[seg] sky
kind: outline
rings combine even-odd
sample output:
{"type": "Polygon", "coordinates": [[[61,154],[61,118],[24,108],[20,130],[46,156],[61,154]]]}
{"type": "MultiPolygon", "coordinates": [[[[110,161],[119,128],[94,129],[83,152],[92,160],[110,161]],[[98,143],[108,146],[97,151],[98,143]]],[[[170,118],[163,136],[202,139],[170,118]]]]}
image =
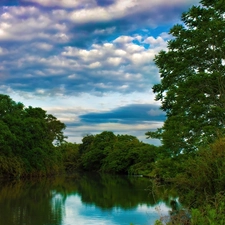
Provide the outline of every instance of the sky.
{"type": "MultiPolygon", "coordinates": [[[[168,218],[168,212],[169,208],[163,203],[156,204],[155,206],[147,206],[146,204],[138,205],[136,208],[124,210],[123,208],[118,207],[114,207],[108,210],[104,209],[98,207],[93,204],[85,204],[82,201],[80,196],[76,195],[70,195],[66,200],[64,210],[65,210],[63,219],[62,220],[62,224],[68,225],[73,224],[75,220],[77,224],[82,225],[92,224],[93,225],[111,225],[138,224],[154,224],[155,221],[161,217],[168,218]]],[[[61,195],[56,195],[54,201],[56,202],[62,199],[61,195]]]]}
{"type": "Polygon", "coordinates": [[[117,134],[126,134],[135,136],[141,141],[153,144],[160,144],[157,140],[146,139],[145,132],[153,131],[162,126],[166,116],[160,109],[160,102],[156,102],[152,89],[153,85],[160,82],[159,72],[153,60],[160,50],[167,50],[167,41],[172,38],[168,33],[174,24],[180,23],[181,14],[186,11],[193,5],[198,4],[199,0],[0,0],[0,94],[9,95],[15,102],[22,102],[25,106],[40,107],[67,125],[64,134],[68,137],[67,141],[81,143],[83,137],[88,134],[96,134],[106,131],[111,131],[117,134]]]}

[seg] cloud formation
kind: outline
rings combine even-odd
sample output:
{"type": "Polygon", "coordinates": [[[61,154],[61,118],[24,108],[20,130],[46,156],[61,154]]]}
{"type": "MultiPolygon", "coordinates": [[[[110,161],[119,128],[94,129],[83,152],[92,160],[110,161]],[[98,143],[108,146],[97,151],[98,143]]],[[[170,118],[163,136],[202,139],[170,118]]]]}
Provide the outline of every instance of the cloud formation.
{"type": "MultiPolygon", "coordinates": [[[[182,0],[174,0],[168,1],[160,0],[154,1],[146,0],[37,0],[2,0],[0,6],[0,92],[11,96],[15,96],[17,100],[33,106],[43,106],[52,113],[58,115],[57,111],[50,110],[61,104],[66,109],[78,98],[83,99],[79,105],[72,104],[74,108],[82,108],[83,102],[87,102],[92,106],[88,112],[81,115],[74,114],[74,118],[87,125],[88,121],[92,124],[99,122],[103,124],[98,117],[103,116],[108,116],[106,123],[110,127],[112,122],[128,125],[133,122],[136,127],[138,123],[134,115],[131,120],[120,120],[114,115],[125,110],[133,115],[144,109],[142,104],[151,104],[154,97],[151,89],[154,84],[160,81],[157,69],[153,61],[156,54],[167,46],[167,41],[171,38],[168,34],[169,29],[178,22],[182,12],[187,10],[192,4],[198,4],[197,0],[186,1],[182,0]],[[103,102],[111,96],[111,100],[105,110],[109,111],[105,114],[95,114],[99,109],[99,103],[89,100],[94,99],[103,102]],[[118,94],[122,98],[129,99],[125,105],[117,102],[118,94]],[[143,103],[143,99],[132,101],[134,95],[148,99],[143,103]],[[64,99],[70,99],[67,105],[62,104],[64,99]],[[136,111],[128,110],[132,105],[136,107],[136,111]]],[[[58,116],[68,122],[70,115],[63,114],[58,116]]],[[[152,120],[144,113],[143,118],[152,120]]],[[[158,117],[160,124],[162,117],[158,117]]]]}
{"type": "Polygon", "coordinates": [[[112,110],[108,112],[104,112],[92,113],[84,114],[80,116],[81,120],[81,122],[86,123],[95,123],[99,124],[104,123],[112,123],[133,124],[143,124],[151,122],[153,123],[157,121],[158,122],[162,122],[165,120],[165,116],[163,112],[156,106],[154,105],[134,104],[132,105],[128,105],[112,110]]]}

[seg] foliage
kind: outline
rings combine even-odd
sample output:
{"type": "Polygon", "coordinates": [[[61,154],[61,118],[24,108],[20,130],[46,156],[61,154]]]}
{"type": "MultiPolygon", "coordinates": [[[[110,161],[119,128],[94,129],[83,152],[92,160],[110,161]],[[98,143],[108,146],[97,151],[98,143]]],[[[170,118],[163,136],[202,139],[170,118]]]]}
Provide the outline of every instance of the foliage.
{"type": "Polygon", "coordinates": [[[105,131],[101,133],[96,135],[88,135],[83,138],[83,143],[79,146],[80,160],[80,165],[82,169],[89,171],[98,171],[110,173],[139,174],[148,174],[150,169],[152,169],[152,164],[156,159],[158,152],[156,146],[151,145],[140,142],[136,137],[129,135],[116,135],[110,131],[105,131]]]}
{"type": "MultiPolygon", "coordinates": [[[[191,7],[187,12],[183,13],[181,18],[183,23],[175,25],[170,31],[172,38],[168,43],[168,50],[159,52],[155,59],[155,63],[159,70],[161,78],[160,83],[153,86],[153,90],[156,96],[156,100],[161,101],[161,108],[166,114],[166,120],[163,127],[154,132],[146,132],[148,137],[161,139],[163,146],[161,146],[161,152],[153,166],[152,175],[158,177],[164,181],[169,181],[176,189],[180,197],[180,201],[192,211],[191,224],[224,224],[225,220],[224,215],[224,194],[225,178],[224,174],[225,166],[225,138],[225,53],[225,22],[224,18],[225,12],[224,0],[209,1],[211,0],[201,0],[199,5],[191,7]]],[[[179,221],[174,224],[183,223],[179,221]]]]}
{"type": "Polygon", "coordinates": [[[117,136],[117,140],[113,145],[111,149],[113,151],[109,151],[103,162],[102,171],[106,172],[115,173],[127,173],[130,165],[134,164],[134,160],[136,156],[137,152],[137,150],[136,150],[140,144],[140,143],[137,138],[129,135],[119,135],[117,136]]]}
{"type": "Polygon", "coordinates": [[[37,175],[53,173],[59,170],[61,166],[61,156],[59,152],[55,151],[55,145],[61,144],[64,140],[64,136],[62,130],[65,129],[65,125],[58,120],[52,115],[48,114],[42,108],[34,108],[30,106],[27,108],[21,103],[17,103],[10,98],[9,96],[1,94],[0,97],[0,159],[1,161],[0,174],[5,175],[17,176],[18,174],[22,176],[25,175],[37,175]]]}
{"type": "Polygon", "coordinates": [[[161,83],[154,85],[153,90],[156,95],[156,100],[160,100],[162,103],[161,109],[166,112],[167,118],[162,128],[155,132],[148,132],[147,136],[161,138],[166,150],[173,156],[182,153],[188,153],[196,150],[199,146],[206,145],[213,142],[217,137],[224,134],[225,103],[225,66],[224,62],[225,58],[225,23],[224,16],[225,8],[222,0],[211,1],[205,0],[201,0],[202,5],[194,6],[187,12],[182,14],[182,19],[183,25],[179,24],[174,26],[169,32],[173,37],[168,43],[168,50],[160,52],[155,58],[155,62],[159,70],[161,78],[161,83]]]}
{"type": "Polygon", "coordinates": [[[1,164],[0,169],[0,175],[13,176],[38,176],[48,174],[55,173],[63,168],[67,171],[72,171],[80,169],[88,171],[98,171],[114,173],[130,173],[135,174],[144,173],[153,166],[151,164],[156,160],[156,151],[157,147],[140,142],[136,137],[129,135],[116,135],[110,131],[105,131],[96,135],[86,135],[82,140],[82,144],[70,143],[64,141],[63,129],[65,129],[65,125],[52,115],[48,114],[41,108],[26,107],[21,103],[16,103],[8,95],[0,95],[0,160],[1,164]]]}
{"type": "Polygon", "coordinates": [[[94,139],[94,135],[87,134],[87,135],[83,137],[82,142],[82,143],[79,147],[79,152],[81,155],[89,151],[90,151],[90,149],[92,145],[94,139]]]}
{"type": "Polygon", "coordinates": [[[181,201],[189,205],[189,207],[197,207],[201,206],[202,202],[209,202],[215,197],[217,193],[224,191],[225,181],[225,177],[224,173],[225,169],[225,139],[223,138],[218,140],[207,148],[201,149],[197,152],[196,156],[188,158],[184,164],[183,163],[184,170],[176,176],[173,181],[176,185],[181,195],[181,201]],[[185,193],[185,196],[182,194],[185,193]]]}
{"type": "MultiPolygon", "coordinates": [[[[166,166],[166,163],[160,165],[156,164],[155,170],[162,170],[165,165],[165,170],[161,173],[171,172],[172,168],[175,167],[174,176],[169,175],[170,186],[163,186],[165,190],[174,190],[179,197],[179,201],[185,208],[190,209],[191,217],[190,224],[197,225],[210,224],[224,224],[225,220],[224,212],[225,208],[225,194],[224,190],[225,182],[225,177],[224,173],[225,167],[225,138],[220,138],[206,148],[200,148],[195,154],[180,160],[180,167],[172,166],[166,166]]],[[[172,219],[175,224],[184,224],[180,222],[184,218],[182,213],[177,213],[175,217],[171,217],[170,222],[164,223],[168,225],[171,224],[172,219]],[[176,222],[174,222],[175,218],[176,222]]],[[[156,196],[159,196],[158,192],[162,189],[154,181],[153,189],[156,196]]],[[[162,195],[160,192],[160,196],[168,196],[168,194],[162,195]]],[[[163,178],[167,179],[167,174],[163,178]]]]}
{"type": "Polygon", "coordinates": [[[192,225],[223,225],[225,222],[225,217],[224,213],[225,207],[225,196],[223,192],[216,194],[214,198],[209,202],[204,203],[200,206],[197,208],[193,208],[190,210],[191,214],[186,210],[182,209],[178,210],[174,213],[171,212],[174,210],[170,211],[170,216],[161,216],[159,220],[155,221],[155,225],[174,225],[172,224],[181,225],[187,224],[192,225]]]}
{"type": "Polygon", "coordinates": [[[225,224],[225,217],[224,213],[225,209],[225,198],[224,193],[219,193],[215,196],[214,200],[209,203],[208,203],[202,207],[194,209],[192,209],[192,213],[191,224],[194,225],[221,225],[225,224]]]}
{"type": "Polygon", "coordinates": [[[155,225],[163,225],[163,224],[160,220],[156,220],[154,224],[155,225]]]}
{"type": "Polygon", "coordinates": [[[5,174],[18,178],[24,173],[25,167],[24,169],[24,164],[21,158],[13,156],[9,157],[1,155],[0,156],[0,177],[6,176],[5,175],[5,174]]]}
{"type": "Polygon", "coordinates": [[[80,155],[79,152],[79,144],[73,143],[64,142],[64,143],[57,147],[57,151],[58,151],[62,154],[63,158],[63,163],[65,170],[69,172],[70,171],[75,171],[79,166],[80,155]]]}
{"type": "Polygon", "coordinates": [[[133,157],[133,162],[131,166],[129,168],[129,174],[140,174],[149,176],[151,171],[152,171],[155,166],[155,163],[159,157],[159,150],[160,148],[153,145],[142,143],[141,145],[136,148],[131,150],[129,154],[130,155],[133,157]]]}
{"type": "Polygon", "coordinates": [[[182,173],[184,170],[182,160],[183,157],[177,157],[175,158],[169,158],[159,159],[153,166],[153,168],[151,172],[151,177],[160,178],[165,181],[169,182],[172,179],[177,176],[178,173],[182,173]]]}

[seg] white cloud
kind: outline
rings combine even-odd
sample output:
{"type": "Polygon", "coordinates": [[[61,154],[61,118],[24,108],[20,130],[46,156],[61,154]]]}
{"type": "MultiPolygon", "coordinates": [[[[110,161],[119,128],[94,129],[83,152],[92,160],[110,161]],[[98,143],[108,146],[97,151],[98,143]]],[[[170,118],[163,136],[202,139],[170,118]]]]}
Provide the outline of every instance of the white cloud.
{"type": "MultiPolygon", "coordinates": [[[[67,8],[68,6],[68,8],[72,7],[76,7],[80,5],[80,1],[78,0],[24,0],[22,1],[37,3],[44,6],[58,6],[67,8]]],[[[85,5],[85,2],[89,2],[84,0],[83,1],[85,5]]],[[[90,3],[90,0],[89,1],[90,3]]]]}
{"type": "Polygon", "coordinates": [[[76,23],[83,23],[101,21],[108,21],[112,19],[112,17],[104,8],[100,7],[97,7],[93,9],[85,9],[77,10],[71,13],[70,16],[71,20],[75,22],[76,23]]]}
{"type": "Polygon", "coordinates": [[[92,69],[98,68],[101,67],[101,63],[99,62],[95,62],[91,63],[88,67],[92,69]]]}
{"type": "MultiPolygon", "coordinates": [[[[97,44],[93,44],[89,50],[85,49],[81,49],[74,47],[69,46],[65,47],[61,54],[62,56],[67,57],[75,57],[77,62],[78,60],[80,65],[88,63],[90,68],[97,68],[105,65],[112,67],[116,67],[117,71],[119,66],[126,68],[131,65],[136,66],[141,64],[142,65],[153,65],[153,60],[155,56],[161,49],[165,49],[167,44],[165,40],[160,36],[156,38],[152,37],[149,37],[145,39],[140,36],[136,37],[140,40],[144,40],[139,44],[131,42],[136,38],[132,36],[121,36],[112,41],[111,43],[107,42],[102,44],[103,45],[97,44]],[[146,48],[141,45],[151,41],[155,44],[149,47],[151,48],[146,48]],[[121,43],[124,45],[117,45],[121,43]],[[127,65],[128,62],[130,65],[127,65]]],[[[138,76],[140,77],[141,72],[138,76]]]]}
{"type": "Polygon", "coordinates": [[[32,6],[27,6],[25,7],[21,6],[16,7],[8,7],[5,12],[1,15],[0,32],[0,40],[10,40],[27,41],[41,39],[52,41],[52,34],[53,32],[55,42],[60,42],[64,41],[64,42],[69,40],[69,38],[65,32],[67,32],[67,27],[65,23],[61,22],[57,15],[53,13],[47,13],[37,8],[32,6]]]}
{"type": "Polygon", "coordinates": [[[165,41],[164,40],[162,37],[159,37],[155,38],[151,36],[151,37],[146,38],[144,41],[144,43],[150,44],[151,45],[155,45],[153,46],[157,45],[161,45],[164,44],[165,41]]]}
{"type": "MultiPolygon", "coordinates": [[[[73,11],[70,15],[70,19],[75,22],[77,23],[81,23],[94,22],[92,21],[99,22],[108,21],[121,18],[123,17],[135,15],[147,12],[151,13],[157,16],[156,9],[160,8],[160,6],[163,7],[172,7],[176,4],[185,5],[187,4],[182,0],[173,0],[165,2],[164,0],[159,0],[155,1],[149,0],[126,0],[120,1],[122,0],[117,0],[111,5],[104,7],[100,7],[96,5],[92,2],[89,4],[84,4],[84,5],[81,9],[77,9],[73,11]]],[[[149,17],[151,18],[149,22],[150,22],[153,26],[158,18],[154,18],[156,19],[149,17]]],[[[198,0],[192,0],[194,5],[197,1],[198,0]]],[[[188,2],[188,6],[192,3],[188,2]]],[[[40,0],[32,0],[35,1],[42,1],[40,0]]]]}
{"type": "MultiPolygon", "coordinates": [[[[79,123],[79,115],[91,112],[106,111],[129,104],[154,103],[154,96],[151,91],[152,85],[159,81],[158,71],[153,61],[154,56],[162,49],[166,49],[167,40],[171,38],[167,33],[163,32],[159,35],[154,33],[150,26],[164,25],[178,18],[171,15],[171,9],[175,6],[190,5],[198,0],[187,1],[179,0],[166,1],[162,0],[153,1],[149,0],[118,0],[113,3],[100,7],[95,0],[23,0],[19,6],[3,7],[0,16],[0,55],[1,59],[0,70],[1,83],[0,88],[1,93],[9,94],[12,98],[25,104],[44,108],[64,121],[69,124],[79,123]],[[29,6],[22,5],[26,1],[29,6]]],[[[134,126],[119,124],[101,124],[101,126],[79,125],[80,134],[76,126],[68,128],[67,133],[71,134],[71,138],[79,142],[81,138],[81,132],[86,132],[92,129],[95,132],[100,132],[104,129],[114,129],[125,133],[129,130],[134,130],[134,134],[144,140],[143,130],[153,129],[161,124],[147,124],[134,126]]],[[[158,113],[151,110],[150,114],[158,113]]]]}
{"type": "Polygon", "coordinates": [[[118,57],[109,57],[107,60],[107,62],[111,65],[115,66],[119,66],[122,61],[122,58],[118,57]]]}
{"type": "Polygon", "coordinates": [[[53,45],[43,42],[38,42],[40,43],[36,43],[32,44],[33,46],[40,49],[40,50],[44,50],[48,51],[52,49],[53,47],[53,45]]]}
{"type": "Polygon", "coordinates": [[[123,36],[125,35],[121,36],[117,38],[112,42],[117,43],[128,43],[133,42],[131,41],[135,39],[134,38],[130,36],[123,36]]]}
{"type": "Polygon", "coordinates": [[[40,11],[37,7],[31,6],[27,7],[19,6],[11,6],[13,7],[8,7],[7,10],[9,12],[5,12],[3,15],[6,13],[9,15],[6,19],[13,19],[18,18],[18,16],[28,15],[27,16],[29,17],[27,18],[32,17],[36,17],[40,15],[40,11]]]}

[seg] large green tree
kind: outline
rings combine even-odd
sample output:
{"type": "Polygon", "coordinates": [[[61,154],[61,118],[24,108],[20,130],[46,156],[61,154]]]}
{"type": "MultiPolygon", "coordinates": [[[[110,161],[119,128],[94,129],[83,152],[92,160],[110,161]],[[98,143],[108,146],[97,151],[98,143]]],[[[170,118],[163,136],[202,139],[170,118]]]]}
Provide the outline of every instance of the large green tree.
{"type": "MultiPolygon", "coordinates": [[[[158,156],[158,147],[144,143],[139,141],[135,136],[129,135],[116,135],[111,131],[103,131],[102,133],[95,135],[86,135],[82,140],[83,143],[79,145],[79,150],[80,158],[77,153],[73,159],[71,164],[75,165],[79,165],[81,169],[89,171],[98,171],[110,173],[117,173],[124,174],[128,173],[135,174],[148,174],[152,168],[153,163],[155,162],[158,156]]],[[[61,147],[65,146],[66,145],[62,145],[61,147]]],[[[71,158],[73,152],[70,157],[71,158]]]]}
{"type": "Polygon", "coordinates": [[[192,152],[202,145],[208,144],[213,141],[219,136],[224,135],[225,129],[225,5],[224,0],[202,0],[200,5],[191,7],[187,12],[183,13],[181,18],[183,23],[175,25],[170,31],[172,38],[168,43],[168,50],[159,52],[155,59],[155,63],[159,69],[161,79],[160,83],[153,86],[153,90],[156,95],[156,100],[162,101],[161,109],[166,112],[167,117],[163,127],[156,132],[151,132],[145,133],[150,137],[154,137],[161,138],[167,152],[171,155],[176,155],[180,153],[185,153],[192,152]]]}
{"type": "MultiPolygon", "coordinates": [[[[26,171],[23,173],[33,173],[46,172],[58,168],[61,157],[60,152],[56,151],[55,145],[58,145],[64,141],[65,136],[63,135],[63,131],[65,128],[65,124],[61,122],[51,114],[47,114],[42,108],[25,107],[22,103],[17,103],[8,96],[6,95],[0,94],[0,158],[8,165],[7,161],[12,157],[16,157],[21,160],[22,159],[26,171]]],[[[2,172],[0,166],[0,174],[2,172]]]]}
{"type": "Polygon", "coordinates": [[[116,137],[114,133],[110,131],[103,131],[103,132],[94,136],[93,135],[89,135],[85,136],[82,140],[83,142],[79,147],[80,153],[82,153],[81,160],[81,166],[86,170],[92,170],[97,171],[101,168],[103,161],[103,160],[113,148],[114,142],[116,141],[116,137]]]}

